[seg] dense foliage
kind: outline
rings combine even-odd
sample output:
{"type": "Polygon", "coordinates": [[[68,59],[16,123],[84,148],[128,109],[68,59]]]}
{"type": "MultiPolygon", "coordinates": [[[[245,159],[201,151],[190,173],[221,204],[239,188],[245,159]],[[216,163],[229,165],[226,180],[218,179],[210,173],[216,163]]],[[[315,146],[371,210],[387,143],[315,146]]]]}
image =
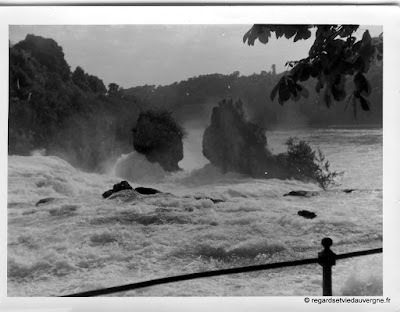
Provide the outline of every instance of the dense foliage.
{"type": "Polygon", "coordinates": [[[300,140],[296,138],[289,138],[286,143],[287,147],[287,152],[284,154],[278,155],[280,165],[286,168],[286,173],[289,178],[306,181],[312,181],[318,183],[321,188],[326,189],[330,186],[336,185],[337,178],[343,174],[342,172],[331,171],[329,161],[325,161],[325,157],[322,151],[318,147],[318,155],[316,155],[316,151],[313,151],[306,141],[300,140]]]}
{"type": "Polygon", "coordinates": [[[79,66],[72,73],[64,57],[63,49],[53,40],[31,35],[27,35],[26,39],[10,47],[9,88],[9,153],[26,155],[35,148],[45,148],[49,153],[61,155],[77,166],[88,169],[99,169],[108,160],[132,149],[130,142],[132,140],[130,130],[140,111],[140,105],[134,97],[123,97],[119,94],[108,94],[103,82],[98,77],[88,74],[79,66]]]}
{"type": "Polygon", "coordinates": [[[314,89],[318,94],[323,88],[324,92],[323,97],[328,108],[332,102],[332,98],[337,101],[343,101],[347,95],[345,85],[347,76],[353,76],[353,89],[348,100],[352,100],[354,113],[355,115],[358,101],[362,109],[366,111],[370,110],[370,104],[367,98],[371,92],[371,87],[365,75],[370,70],[370,65],[374,59],[382,60],[383,48],[383,39],[382,34],[373,40],[367,29],[363,34],[362,39],[357,41],[355,33],[359,27],[358,25],[255,25],[243,36],[243,41],[252,46],[257,38],[262,44],[267,44],[272,32],[279,38],[284,36],[289,39],[294,37],[293,41],[304,40],[311,38],[311,28],[316,28],[316,36],[308,56],[300,60],[286,62],[291,69],[282,77],[273,89],[270,95],[272,101],[278,93],[278,100],[281,105],[290,99],[297,101],[302,97],[308,98],[309,91],[300,83],[306,81],[312,77],[318,79],[314,89]]]}
{"type": "Polygon", "coordinates": [[[25,39],[26,40],[21,41],[14,46],[18,50],[30,51],[29,52],[30,55],[49,72],[57,74],[64,81],[68,81],[70,77],[70,68],[64,58],[63,49],[52,39],[45,38],[38,36],[28,34],[25,39]]]}
{"type": "Polygon", "coordinates": [[[72,74],[71,76],[72,80],[75,84],[77,86],[83,91],[88,92],[102,94],[106,94],[107,91],[105,86],[102,80],[95,76],[85,73],[83,69],[79,66],[78,66],[72,74]]]}
{"type": "Polygon", "coordinates": [[[183,139],[186,134],[184,129],[175,121],[170,112],[166,110],[148,110],[140,113],[136,125],[132,130],[134,134],[134,138],[133,142],[135,150],[141,153],[146,154],[150,152],[157,147],[168,144],[171,137],[176,136],[181,140],[183,139]]]}

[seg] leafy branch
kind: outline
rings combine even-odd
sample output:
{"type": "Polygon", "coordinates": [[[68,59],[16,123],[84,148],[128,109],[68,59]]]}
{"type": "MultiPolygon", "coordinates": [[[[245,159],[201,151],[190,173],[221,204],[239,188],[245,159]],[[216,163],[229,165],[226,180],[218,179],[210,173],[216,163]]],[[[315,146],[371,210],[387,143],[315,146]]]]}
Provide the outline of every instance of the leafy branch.
{"type": "Polygon", "coordinates": [[[277,39],[284,37],[293,41],[306,40],[311,37],[311,29],[316,28],[315,40],[306,58],[296,61],[291,61],[286,63],[290,68],[271,91],[270,97],[272,102],[278,94],[278,102],[282,105],[289,100],[297,101],[302,97],[308,98],[308,91],[299,83],[312,78],[318,79],[314,90],[319,94],[323,89],[323,98],[326,105],[330,107],[333,99],[337,101],[343,101],[347,96],[345,89],[346,76],[353,76],[354,89],[351,95],[353,108],[355,113],[357,102],[359,102],[362,110],[370,111],[370,104],[367,98],[371,92],[371,87],[364,74],[368,72],[371,62],[375,59],[382,60],[383,50],[383,38],[382,34],[377,38],[372,38],[367,29],[359,41],[354,35],[359,27],[358,25],[260,25],[256,24],[243,36],[243,42],[253,46],[257,40],[266,45],[274,32],[277,39]]]}

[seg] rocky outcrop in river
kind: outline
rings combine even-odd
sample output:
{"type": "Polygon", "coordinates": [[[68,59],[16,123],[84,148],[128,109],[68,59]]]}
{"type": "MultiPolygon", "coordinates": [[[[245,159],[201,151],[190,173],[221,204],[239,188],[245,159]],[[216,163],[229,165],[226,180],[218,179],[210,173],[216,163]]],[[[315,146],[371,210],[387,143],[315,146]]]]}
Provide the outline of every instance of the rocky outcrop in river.
{"type": "Polygon", "coordinates": [[[202,146],[203,150],[203,155],[215,166],[219,167],[225,172],[231,171],[248,174],[254,177],[264,177],[270,168],[267,157],[269,153],[266,148],[267,141],[263,130],[254,124],[246,120],[241,101],[240,100],[234,104],[231,100],[223,100],[213,109],[211,119],[211,124],[205,129],[202,146]]]}
{"type": "Polygon", "coordinates": [[[183,144],[182,140],[185,135],[183,128],[178,125],[169,112],[165,111],[146,111],[148,112],[141,113],[137,121],[136,127],[132,130],[133,134],[133,145],[135,150],[140,153],[145,155],[149,161],[159,163],[164,170],[169,171],[176,171],[180,170],[178,162],[183,159],[183,144]]]}

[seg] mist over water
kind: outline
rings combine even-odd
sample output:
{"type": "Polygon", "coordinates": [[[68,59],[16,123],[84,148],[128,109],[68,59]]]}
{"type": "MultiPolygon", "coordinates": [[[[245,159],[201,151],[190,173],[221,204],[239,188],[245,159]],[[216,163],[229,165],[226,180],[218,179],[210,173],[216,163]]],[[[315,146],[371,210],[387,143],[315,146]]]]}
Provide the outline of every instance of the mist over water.
{"type": "Polygon", "coordinates": [[[123,154],[117,161],[111,172],[112,175],[119,177],[123,179],[131,181],[152,182],[163,179],[168,173],[157,163],[151,163],[147,160],[145,156],[135,151],[128,154],[123,154]]]}
{"type": "MultiPolygon", "coordinates": [[[[321,249],[320,241],[324,237],[331,237],[334,243],[332,250],[339,253],[382,247],[382,129],[356,130],[323,129],[267,132],[268,144],[275,154],[286,150],[284,143],[291,135],[309,141],[312,147],[320,147],[331,164],[331,170],[346,171],[339,187],[310,198],[282,197],[291,190],[319,190],[317,185],[292,180],[254,179],[235,173],[222,173],[202,156],[201,145],[204,128],[188,128],[188,135],[184,142],[184,159],[178,164],[185,170],[175,173],[167,173],[157,164],[149,163],[144,156],[134,152],[121,156],[107,175],[82,172],[59,157],[36,153],[31,156],[8,156],[8,296],[41,296],[60,295],[181,274],[272,262],[314,258],[321,249]],[[148,196],[124,193],[112,199],[103,199],[101,194],[123,179],[128,180],[132,187],[141,186],[153,187],[167,193],[148,196]],[[317,218],[310,220],[299,217],[296,212],[304,209],[316,212],[317,218]],[[47,204],[35,205],[42,198],[53,198],[47,204]],[[357,189],[349,194],[338,191],[345,188],[357,189]],[[210,198],[223,201],[216,204],[210,198]]],[[[321,295],[321,274],[319,265],[299,267],[175,283],[117,294],[114,296],[218,296],[321,295]]],[[[382,295],[382,254],[339,261],[333,269],[333,295],[382,295]]]]}
{"type": "Polygon", "coordinates": [[[178,164],[183,170],[189,171],[202,168],[202,167],[210,162],[205,158],[202,152],[202,146],[203,136],[205,128],[200,127],[190,128],[187,127],[194,126],[189,124],[184,127],[187,131],[188,135],[183,142],[184,154],[184,158],[178,164]]]}

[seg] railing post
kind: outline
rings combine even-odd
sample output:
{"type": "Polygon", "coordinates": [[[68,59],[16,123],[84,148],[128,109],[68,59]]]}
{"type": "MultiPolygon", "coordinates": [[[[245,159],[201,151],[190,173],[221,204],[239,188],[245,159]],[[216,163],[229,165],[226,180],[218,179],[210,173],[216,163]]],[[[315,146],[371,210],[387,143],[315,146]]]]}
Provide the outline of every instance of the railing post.
{"type": "Polygon", "coordinates": [[[333,243],[331,238],[323,238],[321,243],[325,249],[318,253],[318,263],[322,266],[323,272],[323,282],[322,280],[323,288],[323,296],[332,296],[332,266],[336,264],[336,255],[330,248],[333,243]]]}

